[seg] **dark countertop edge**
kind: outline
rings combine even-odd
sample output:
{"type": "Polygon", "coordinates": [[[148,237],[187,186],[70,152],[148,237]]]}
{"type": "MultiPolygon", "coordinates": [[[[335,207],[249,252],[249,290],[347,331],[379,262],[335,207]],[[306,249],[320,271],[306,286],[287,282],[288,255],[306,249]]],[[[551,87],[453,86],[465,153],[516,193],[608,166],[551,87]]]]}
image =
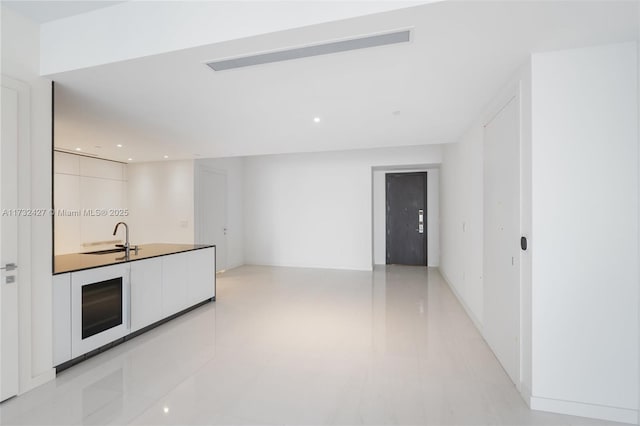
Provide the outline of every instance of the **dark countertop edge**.
{"type": "MultiPolygon", "coordinates": [[[[53,276],[76,272],[105,267],[138,261],[160,257],[193,251],[198,250],[207,249],[216,247],[215,243],[214,245],[206,245],[202,247],[196,247],[184,250],[169,252],[171,253],[160,254],[142,258],[138,259],[134,259],[126,260],[99,265],[76,269],[58,272],[53,272],[52,275],[53,276]]],[[[83,254],[82,252],[77,254],[83,254]]]]}

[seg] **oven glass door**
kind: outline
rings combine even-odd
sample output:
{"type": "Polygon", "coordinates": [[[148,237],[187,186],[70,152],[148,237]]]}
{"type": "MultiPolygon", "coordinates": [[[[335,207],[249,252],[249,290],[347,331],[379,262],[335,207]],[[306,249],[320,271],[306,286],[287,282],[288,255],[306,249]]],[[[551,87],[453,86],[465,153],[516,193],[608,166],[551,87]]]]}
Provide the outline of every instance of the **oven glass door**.
{"type": "Polygon", "coordinates": [[[130,271],[129,264],[125,263],[71,273],[71,334],[72,358],[80,356],[117,340],[129,334],[130,324],[130,271]]]}
{"type": "Polygon", "coordinates": [[[122,324],[123,322],[123,277],[120,277],[82,286],[82,340],[104,331],[122,324]]]}

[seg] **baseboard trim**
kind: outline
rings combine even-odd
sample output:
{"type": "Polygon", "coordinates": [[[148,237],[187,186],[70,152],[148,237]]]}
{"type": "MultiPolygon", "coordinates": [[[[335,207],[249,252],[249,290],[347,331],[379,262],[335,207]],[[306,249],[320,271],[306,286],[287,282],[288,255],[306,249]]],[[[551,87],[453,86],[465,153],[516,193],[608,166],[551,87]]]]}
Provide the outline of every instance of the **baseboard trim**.
{"type": "Polygon", "coordinates": [[[373,264],[367,267],[340,266],[314,265],[307,265],[285,264],[273,263],[249,262],[242,265],[245,266],[272,267],[285,268],[312,269],[340,270],[348,271],[352,271],[369,272],[373,271],[373,264]]]}
{"type": "Polygon", "coordinates": [[[458,292],[454,285],[446,274],[442,269],[438,267],[438,269],[445,282],[451,290],[459,302],[462,306],[466,313],[480,333],[484,340],[483,328],[481,323],[458,292]]]}
{"type": "Polygon", "coordinates": [[[51,368],[40,374],[36,376],[31,378],[27,383],[21,384],[23,386],[18,394],[21,395],[30,391],[46,383],[55,379],[56,373],[55,368],[51,368]]]}
{"type": "Polygon", "coordinates": [[[520,392],[521,395],[528,407],[531,409],[532,407],[531,408],[532,402],[531,404],[532,395],[531,391],[528,386],[527,386],[523,383],[521,383],[520,392]]]}
{"type": "Polygon", "coordinates": [[[637,410],[598,405],[569,401],[538,397],[532,396],[530,406],[532,410],[536,410],[583,417],[633,424],[638,424],[639,414],[637,410]]]}

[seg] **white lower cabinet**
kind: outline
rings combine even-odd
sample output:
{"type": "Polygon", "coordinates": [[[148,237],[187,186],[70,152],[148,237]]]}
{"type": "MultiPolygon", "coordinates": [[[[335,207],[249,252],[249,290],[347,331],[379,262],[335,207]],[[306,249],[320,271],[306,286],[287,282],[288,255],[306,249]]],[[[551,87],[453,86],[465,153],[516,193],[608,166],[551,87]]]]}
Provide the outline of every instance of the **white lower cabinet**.
{"type": "Polygon", "coordinates": [[[53,286],[52,292],[53,300],[53,361],[56,366],[72,359],[71,350],[71,273],[66,273],[53,276],[52,284],[53,286]]]}
{"type": "Polygon", "coordinates": [[[191,305],[199,303],[215,296],[215,248],[194,250],[188,259],[188,284],[189,304],[191,305]]]}
{"type": "Polygon", "coordinates": [[[186,252],[162,257],[162,313],[164,317],[172,315],[190,306],[188,294],[188,268],[189,264],[188,260],[192,252],[186,252]]]}
{"type": "Polygon", "coordinates": [[[163,318],[162,303],[162,258],[152,258],[149,259],[131,262],[131,277],[130,281],[131,293],[131,332],[134,332],[162,319],[163,318]]]}
{"type": "Polygon", "coordinates": [[[211,247],[79,271],[53,275],[53,357],[55,367],[121,338],[199,303],[215,297],[215,248],[211,247]]]}
{"type": "Polygon", "coordinates": [[[163,316],[169,316],[196,304],[202,302],[215,296],[215,248],[200,249],[169,256],[162,257],[162,266],[163,316]]]}

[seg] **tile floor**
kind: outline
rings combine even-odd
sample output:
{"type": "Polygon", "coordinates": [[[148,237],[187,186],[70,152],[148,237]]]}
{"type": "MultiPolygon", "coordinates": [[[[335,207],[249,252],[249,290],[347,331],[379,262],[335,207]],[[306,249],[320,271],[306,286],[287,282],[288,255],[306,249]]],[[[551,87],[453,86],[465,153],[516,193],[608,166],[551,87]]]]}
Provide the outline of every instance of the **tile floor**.
{"type": "Polygon", "coordinates": [[[245,266],[219,275],[217,300],[59,374],[56,380],[0,406],[0,424],[80,425],[130,424],[135,425],[212,425],[216,424],[293,425],[425,424],[430,425],[601,425],[606,423],[582,418],[530,411],[437,271],[416,267],[377,267],[374,272],[323,270],[245,266]]]}

